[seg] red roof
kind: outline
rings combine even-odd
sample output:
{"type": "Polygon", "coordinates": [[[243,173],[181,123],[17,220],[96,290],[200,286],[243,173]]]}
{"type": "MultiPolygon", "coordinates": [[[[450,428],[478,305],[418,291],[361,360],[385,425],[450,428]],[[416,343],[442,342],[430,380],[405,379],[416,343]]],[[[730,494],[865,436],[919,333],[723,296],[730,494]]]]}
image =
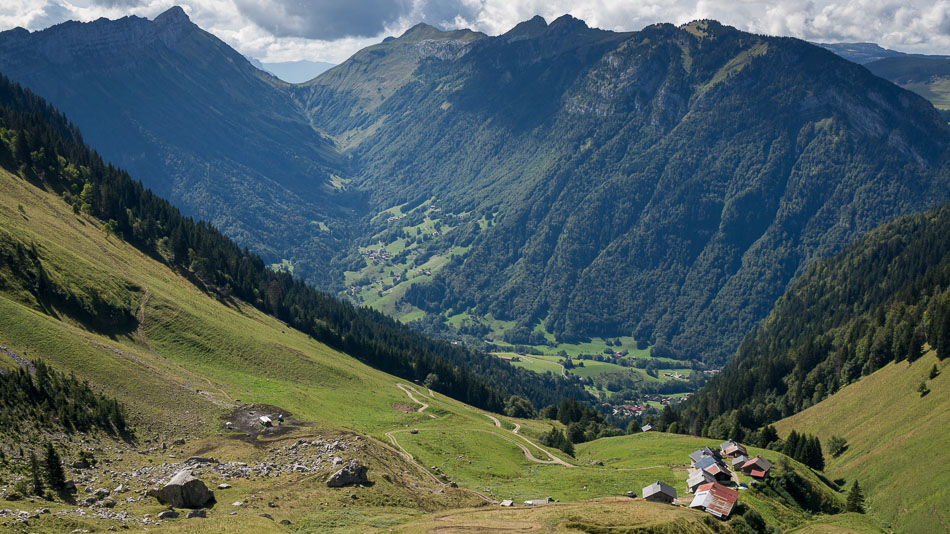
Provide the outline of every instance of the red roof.
{"type": "Polygon", "coordinates": [[[766,471],[761,470],[757,469],[753,469],[750,473],[751,476],[757,478],[764,478],[766,474],[766,471]]]}
{"type": "Polygon", "coordinates": [[[738,491],[733,490],[715,482],[699,485],[696,491],[697,496],[694,501],[699,498],[703,492],[708,492],[708,495],[704,498],[700,504],[709,512],[721,517],[728,517],[732,510],[738,499],[738,491]]]}

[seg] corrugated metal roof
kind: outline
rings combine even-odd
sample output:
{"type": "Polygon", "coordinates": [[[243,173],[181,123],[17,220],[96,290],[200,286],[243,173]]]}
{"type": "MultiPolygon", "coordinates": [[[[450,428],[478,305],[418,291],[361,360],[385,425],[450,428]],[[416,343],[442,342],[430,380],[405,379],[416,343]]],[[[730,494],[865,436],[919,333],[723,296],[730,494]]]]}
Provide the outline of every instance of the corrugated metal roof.
{"type": "Polygon", "coordinates": [[[714,482],[702,485],[697,488],[697,492],[690,504],[690,507],[702,507],[708,512],[718,517],[728,517],[736,504],[738,497],[738,492],[730,489],[718,483],[714,482]]]}

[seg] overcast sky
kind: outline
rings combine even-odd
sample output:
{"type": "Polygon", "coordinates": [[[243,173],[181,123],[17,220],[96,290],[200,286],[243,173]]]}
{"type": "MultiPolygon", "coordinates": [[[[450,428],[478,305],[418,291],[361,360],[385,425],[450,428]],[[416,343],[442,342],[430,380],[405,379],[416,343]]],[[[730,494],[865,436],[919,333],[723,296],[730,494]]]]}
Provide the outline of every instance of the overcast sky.
{"type": "Polygon", "coordinates": [[[950,0],[522,0],[97,0],[0,0],[0,30],[21,26],[34,31],[67,20],[91,21],[100,17],[117,18],[132,14],[151,18],[175,4],[181,5],[195,23],[218,36],[242,53],[268,62],[304,59],[340,63],[357,50],[390,35],[397,35],[420,20],[447,29],[466,27],[496,35],[537,14],[550,21],[566,12],[586,21],[590,26],[613,30],[636,30],[656,22],[684,23],[695,19],[710,18],[752,32],[797,37],[820,42],[874,42],[899,51],[950,55],[950,0]]]}

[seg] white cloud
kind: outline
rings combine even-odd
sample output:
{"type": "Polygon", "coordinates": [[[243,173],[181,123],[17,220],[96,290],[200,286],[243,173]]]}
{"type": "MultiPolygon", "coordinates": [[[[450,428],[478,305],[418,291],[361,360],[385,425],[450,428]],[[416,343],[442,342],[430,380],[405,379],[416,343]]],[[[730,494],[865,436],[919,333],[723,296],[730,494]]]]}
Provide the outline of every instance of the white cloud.
{"type": "Polygon", "coordinates": [[[397,35],[420,20],[446,28],[467,27],[494,35],[503,33],[519,22],[538,14],[550,21],[566,12],[587,22],[590,26],[613,30],[636,30],[658,21],[680,24],[699,18],[712,18],[751,32],[792,36],[820,42],[867,41],[907,52],[950,54],[950,0],[791,0],[779,1],[721,0],[345,0],[107,0],[0,0],[0,29],[22,26],[34,30],[70,19],[89,21],[101,17],[116,18],[127,15],[153,17],[178,2],[196,24],[222,38],[242,53],[268,61],[307,59],[339,63],[356,51],[389,35],[397,35]]]}

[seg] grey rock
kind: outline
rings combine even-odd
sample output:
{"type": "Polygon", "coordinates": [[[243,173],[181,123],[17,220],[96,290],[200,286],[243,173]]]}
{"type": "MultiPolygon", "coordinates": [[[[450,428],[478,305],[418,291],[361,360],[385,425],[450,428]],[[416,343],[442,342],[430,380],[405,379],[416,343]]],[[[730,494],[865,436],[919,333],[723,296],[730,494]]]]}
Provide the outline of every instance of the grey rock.
{"type": "Polygon", "coordinates": [[[179,512],[171,510],[165,510],[167,511],[160,512],[157,516],[158,519],[173,519],[179,517],[179,512]]]}
{"type": "Polygon", "coordinates": [[[178,508],[199,508],[214,500],[214,495],[202,481],[193,476],[191,470],[185,469],[176,474],[159,490],[149,490],[148,495],[156,498],[163,504],[168,504],[178,508]]]}
{"type": "Polygon", "coordinates": [[[202,509],[197,510],[190,510],[186,515],[186,519],[197,518],[206,518],[207,514],[206,510],[202,509]]]}
{"type": "Polygon", "coordinates": [[[106,499],[101,500],[98,504],[103,507],[108,508],[113,508],[115,507],[117,503],[114,499],[110,498],[106,498],[106,499]]]}
{"type": "Polygon", "coordinates": [[[192,456],[186,460],[186,463],[199,463],[197,464],[210,463],[215,464],[219,463],[217,459],[208,457],[192,456]]]}
{"type": "Polygon", "coordinates": [[[110,495],[110,491],[108,489],[104,488],[97,488],[93,493],[93,495],[97,497],[98,499],[102,499],[109,496],[110,495]]]}
{"type": "Polygon", "coordinates": [[[364,485],[369,482],[366,476],[368,468],[359,464],[354,460],[344,467],[330,476],[326,481],[327,487],[340,487],[359,484],[364,485]]]}

